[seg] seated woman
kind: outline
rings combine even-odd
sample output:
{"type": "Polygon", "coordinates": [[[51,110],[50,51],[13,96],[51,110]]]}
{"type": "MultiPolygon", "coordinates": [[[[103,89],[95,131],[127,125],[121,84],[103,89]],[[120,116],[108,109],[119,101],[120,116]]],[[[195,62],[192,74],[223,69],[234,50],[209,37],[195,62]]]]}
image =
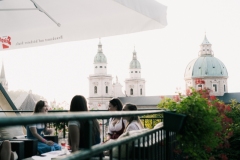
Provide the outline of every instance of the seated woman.
{"type": "MultiPolygon", "coordinates": [[[[131,131],[133,130],[137,130],[144,129],[143,125],[139,117],[140,116],[132,116],[128,117],[124,117],[124,119],[126,119],[128,123],[124,131],[125,132],[131,131]]],[[[137,111],[137,106],[133,104],[125,104],[123,108],[123,111],[137,111]]]]}
{"type": "MultiPolygon", "coordinates": [[[[112,139],[117,139],[124,131],[125,127],[127,123],[128,122],[121,117],[111,117],[109,120],[108,132],[107,133],[108,135],[107,140],[112,139]]],[[[114,98],[109,101],[109,106],[108,110],[111,111],[122,111],[123,106],[121,102],[118,98],[114,98]]]]}
{"type": "Polygon", "coordinates": [[[11,143],[7,140],[3,140],[5,141],[0,141],[0,160],[14,160],[14,155],[12,151],[11,150],[11,143]]]}
{"type": "MultiPolygon", "coordinates": [[[[47,127],[45,124],[41,123],[37,124],[29,125],[27,127],[27,137],[31,139],[38,139],[38,147],[37,147],[39,154],[40,154],[48,152],[57,150],[61,150],[61,146],[56,143],[52,142],[54,141],[49,141],[43,138],[43,133],[46,134],[51,134],[52,130],[47,128],[47,127]]],[[[45,101],[39,100],[41,101],[38,101],[35,107],[33,115],[34,114],[47,114],[48,110],[47,102],[45,101]]]]}
{"type": "MultiPolygon", "coordinates": [[[[68,126],[69,135],[68,138],[69,144],[72,151],[73,152],[74,152],[82,148],[86,148],[88,144],[88,139],[86,138],[87,130],[86,132],[87,124],[88,126],[87,120],[82,120],[80,121],[69,121],[68,126]]],[[[85,98],[84,97],[80,95],[75,95],[71,101],[70,108],[70,112],[77,112],[84,111],[88,111],[87,103],[85,98]]],[[[95,118],[91,121],[93,122],[92,129],[93,133],[92,134],[92,145],[99,144],[101,140],[100,137],[100,127],[98,122],[95,118]]]]}
{"type": "MultiPolygon", "coordinates": [[[[131,116],[127,117],[123,117],[127,122],[126,126],[124,130],[124,133],[129,131],[136,130],[144,129],[144,128],[140,119],[139,116],[131,116]]],[[[133,104],[125,104],[123,107],[123,111],[137,111],[137,106],[133,104]]],[[[109,156],[109,150],[105,151],[104,150],[104,155],[107,156],[109,156]]],[[[111,143],[112,141],[116,141],[115,140],[111,140],[106,143],[111,143]]]]}

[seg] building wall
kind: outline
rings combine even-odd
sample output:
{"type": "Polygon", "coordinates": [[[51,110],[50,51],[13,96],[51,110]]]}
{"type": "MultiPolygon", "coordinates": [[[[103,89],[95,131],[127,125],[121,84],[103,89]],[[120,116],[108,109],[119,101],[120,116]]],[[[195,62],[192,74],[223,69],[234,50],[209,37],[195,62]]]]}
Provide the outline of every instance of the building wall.
{"type": "Polygon", "coordinates": [[[140,78],[138,79],[126,79],[125,82],[126,95],[129,96],[145,96],[145,80],[140,78]],[[130,91],[132,90],[133,92],[130,91]],[[142,88],[142,92],[141,90],[142,88]]]}
{"type": "MultiPolygon", "coordinates": [[[[227,78],[219,77],[209,77],[205,78],[200,78],[203,79],[205,82],[205,84],[201,84],[202,85],[202,89],[205,88],[209,88],[211,91],[211,95],[219,96],[223,96],[225,94],[223,93],[228,93],[228,87],[227,78]],[[218,85],[217,86],[217,92],[215,92],[214,84],[218,85]],[[225,86],[225,92],[224,89],[224,84],[225,86]]],[[[196,85],[195,80],[196,78],[192,79],[194,78],[190,79],[185,79],[186,87],[187,88],[193,87],[194,88],[198,90],[199,89],[201,89],[200,84],[197,84],[196,85]]]]}
{"type": "Polygon", "coordinates": [[[89,99],[88,97],[89,103],[89,109],[106,109],[108,105],[109,100],[113,97],[113,92],[112,79],[113,79],[111,75],[105,75],[99,76],[91,75],[93,76],[89,76],[89,99]],[[101,106],[100,108],[98,107],[101,106]]]}

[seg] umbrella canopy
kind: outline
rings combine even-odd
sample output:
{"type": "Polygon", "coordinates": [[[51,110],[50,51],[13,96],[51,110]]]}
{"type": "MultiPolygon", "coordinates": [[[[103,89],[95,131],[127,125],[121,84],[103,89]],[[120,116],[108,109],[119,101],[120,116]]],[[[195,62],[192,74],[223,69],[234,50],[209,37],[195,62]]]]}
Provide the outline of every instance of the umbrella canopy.
{"type": "Polygon", "coordinates": [[[5,50],[30,47],[45,45],[69,41],[74,41],[118,35],[163,28],[167,25],[166,14],[167,7],[153,0],[16,0],[0,0],[0,17],[1,21],[0,30],[0,51],[5,50]]]}

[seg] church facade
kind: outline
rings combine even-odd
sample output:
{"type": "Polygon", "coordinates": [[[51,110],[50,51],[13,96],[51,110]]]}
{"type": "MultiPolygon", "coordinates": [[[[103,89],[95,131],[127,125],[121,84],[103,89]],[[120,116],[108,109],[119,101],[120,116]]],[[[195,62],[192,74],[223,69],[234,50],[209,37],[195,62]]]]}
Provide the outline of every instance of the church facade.
{"type": "Polygon", "coordinates": [[[130,61],[129,72],[129,78],[126,78],[125,83],[125,93],[122,92],[122,87],[123,87],[118,81],[118,77],[116,77],[116,82],[113,82],[113,78],[112,75],[107,73],[107,57],[104,55],[101,42],[99,42],[98,47],[98,51],[94,58],[94,65],[93,63],[94,70],[94,74],[90,75],[89,74],[88,80],[89,78],[89,96],[88,101],[89,109],[92,110],[104,110],[108,109],[109,100],[110,100],[115,97],[122,97],[131,96],[129,97],[138,96],[145,96],[145,80],[141,78],[141,67],[140,63],[137,59],[136,51],[134,50],[133,54],[133,58],[131,62],[130,61]]]}

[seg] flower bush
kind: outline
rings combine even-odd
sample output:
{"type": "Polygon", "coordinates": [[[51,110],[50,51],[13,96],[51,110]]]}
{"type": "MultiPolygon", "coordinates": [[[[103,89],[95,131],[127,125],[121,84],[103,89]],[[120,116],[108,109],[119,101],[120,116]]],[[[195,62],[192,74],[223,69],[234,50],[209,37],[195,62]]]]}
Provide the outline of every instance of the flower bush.
{"type": "MultiPolygon", "coordinates": [[[[186,97],[180,94],[176,96],[172,99],[168,98],[164,98],[158,105],[159,108],[164,108],[168,110],[175,111],[179,113],[187,115],[186,122],[183,128],[183,133],[177,136],[178,145],[174,152],[178,155],[185,159],[227,159],[227,154],[218,151],[224,149],[229,148],[229,140],[233,133],[231,129],[232,119],[226,115],[231,112],[231,107],[228,105],[226,105],[215,97],[210,95],[210,90],[206,89],[196,90],[192,88],[186,92],[186,97]]],[[[197,82],[203,85],[204,81],[198,79],[197,82]]]]}
{"type": "Polygon", "coordinates": [[[231,112],[227,112],[226,115],[233,120],[233,122],[230,126],[229,132],[227,136],[231,137],[228,140],[229,143],[227,145],[231,146],[230,147],[224,148],[219,148],[216,152],[223,155],[227,154],[227,157],[234,160],[239,159],[240,155],[240,104],[235,100],[231,100],[230,102],[230,106],[232,111],[231,112]]]}

